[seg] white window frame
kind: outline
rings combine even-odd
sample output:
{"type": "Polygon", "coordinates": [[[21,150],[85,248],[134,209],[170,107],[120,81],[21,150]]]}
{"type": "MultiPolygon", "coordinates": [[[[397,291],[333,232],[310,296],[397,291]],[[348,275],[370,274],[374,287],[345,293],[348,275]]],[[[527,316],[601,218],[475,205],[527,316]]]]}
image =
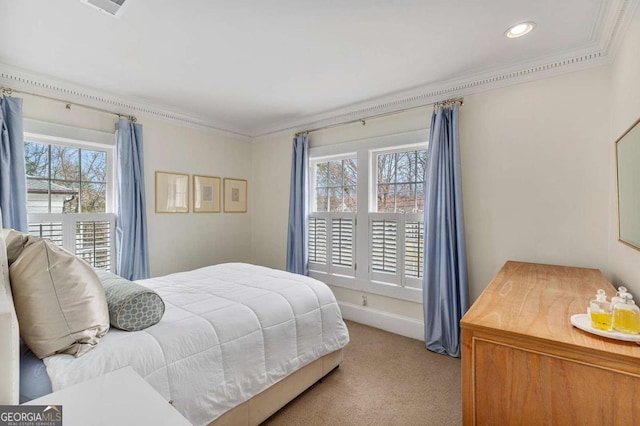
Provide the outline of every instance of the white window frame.
{"type": "MultiPolygon", "coordinates": [[[[355,214],[354,270],[352,275],[332,273],[329,267],[325,268],[318,267],[314,264],[309,263],[309,275],[330,285],[416,302],[422,302],[421,280],[413,278],[397,279],[393,282],[382,281],[380,275],[371,275],[370,213],[378,215],[376,211],[377,182],[375,154],[428,148],[429,129],[409,132],[360,140],[319,147],[311,147],[310,152],[310,208],[315,204],[314,195],[315,181],[314,166],[319,162],[342,159],[356,156],[358,167],[357,202],[358,210],[355,214]]],[[[390,213],[410,220],[423,214],[410,214],[390,213]]],[[[400,275],[404,275],[404,257],[402,263],[398,262],[400,275]]],[[[404,219],[398,225],[399,232],[405,232],[404,219]]],[[[327,241],[327,259],[330,260],[330,241],[327,241]]],[[[329,222],[327,232],[330,236],[329,222]]],[[[320,213],[311,213],[312,217],[320,213]]]]}
{"type": "Polygon", "coordinates": [[[110,263],[112,272],[116,272],[115,233],[116,218],[115,209],[115,133],[104,132],[24,118],[24,140],[30,142],[68,146],[82,149],[99,150],[106,153],[107,168],[106,185],[105,213],[44,213],[28,214],[28,223],[45,222],[62,223],[62,247],[75,254],[76,235],[75,231],[77,222],[90,221],[110,221],[110,263]]]}

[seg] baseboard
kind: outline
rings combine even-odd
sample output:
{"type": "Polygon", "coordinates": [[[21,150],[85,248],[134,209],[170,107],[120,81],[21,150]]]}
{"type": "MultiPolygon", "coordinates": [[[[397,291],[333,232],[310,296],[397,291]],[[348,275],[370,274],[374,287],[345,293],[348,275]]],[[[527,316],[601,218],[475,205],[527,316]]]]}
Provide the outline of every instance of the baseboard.
{"type": "Polygon", "coordinates": [[[424,322],[408,317],[382,311],[345,302],[338,302],[342,313],[343,318],[407,337],[419,340],[424,341],[424,322]]]}

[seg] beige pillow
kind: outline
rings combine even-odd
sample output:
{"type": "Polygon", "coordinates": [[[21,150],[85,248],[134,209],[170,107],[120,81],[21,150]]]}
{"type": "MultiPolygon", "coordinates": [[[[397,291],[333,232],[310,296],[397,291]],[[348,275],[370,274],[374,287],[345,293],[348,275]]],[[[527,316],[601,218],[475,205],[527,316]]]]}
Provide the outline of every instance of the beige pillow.
{"type": "Polygon", "coordinates": [[[9,267],[10,265],[15,262],[27,244],[30,238],[29,234],[24,233],[11,229],[3,229],[3,231],[7,248],[7,254],[9,267]]]}
{"type": "Polygon", "coordinates": [[[104,290],[97,276],[89,264],[45,239],[30,239],[29,244],[10,268],[10,276],[12,292],[22,338],[37,357],[42,358],[57,353],[64,353],[79,357],[93,348],[109,329],[109,315],[104,290]]]}

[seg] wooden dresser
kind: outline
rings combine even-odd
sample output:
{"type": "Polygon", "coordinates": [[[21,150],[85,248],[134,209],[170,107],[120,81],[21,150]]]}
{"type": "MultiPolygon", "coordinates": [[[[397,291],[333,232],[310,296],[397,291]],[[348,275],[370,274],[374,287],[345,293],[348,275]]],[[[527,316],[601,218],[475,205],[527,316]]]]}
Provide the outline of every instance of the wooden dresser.
{"type": "Polygon", "coordinates": [[[572,314],[585,313],[590,299],[594,298],[597,289],[604,288],[610,298],[616,291],[598,270],[515,262],[506,263],[462,319],[462,353],[463,419],[464,425],[504,425],[519,424],[542,425],[627,425],[640,424],[640,345],[604,338],[574,328],[569,320],[572,314]]]}

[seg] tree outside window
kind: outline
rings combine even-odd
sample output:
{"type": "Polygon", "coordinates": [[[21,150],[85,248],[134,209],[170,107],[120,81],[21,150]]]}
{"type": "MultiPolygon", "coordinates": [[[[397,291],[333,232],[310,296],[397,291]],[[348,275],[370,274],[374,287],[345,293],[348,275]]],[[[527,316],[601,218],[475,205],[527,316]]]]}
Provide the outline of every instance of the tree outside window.
{"type": "Polygon", "coordinates": [[[25,142],[25,160],[27,176],[28,207],[29,213],[104,213],[106,209],[106,193],[107,167],[106,152],[72,147],[29,142],[25,142]]]}
{"type": "Polygon", "coordinates": [[[409,151],[377,154],[377,212],[418,213],[423,213],[425,188],[424,180],[427,156],[427,150],[415,150],[409,151]]]}
{"type": "Polygon", "coordinates": [[[316,163],[314,170],[315,174],[315,212],[353,212],[357,211],[357,158],[349,158],[347,159],[335,160],[324,162],[316,163]]]}

